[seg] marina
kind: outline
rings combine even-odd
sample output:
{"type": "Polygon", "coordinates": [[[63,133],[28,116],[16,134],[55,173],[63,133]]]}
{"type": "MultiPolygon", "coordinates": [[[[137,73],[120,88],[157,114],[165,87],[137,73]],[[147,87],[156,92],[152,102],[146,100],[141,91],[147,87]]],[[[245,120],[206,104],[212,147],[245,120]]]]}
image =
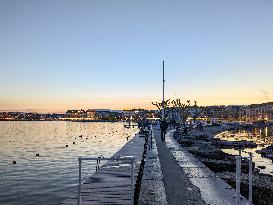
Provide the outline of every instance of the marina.
{"type": "MultiPolygon", "coordinates": [[[[242,156],[247,156],[249,152],[253,153],[253,161],[258,169],[260,169],[260,172],[266,174],[273,175],[273,165],[272,160],[264,157],[259,153],[258,152],[262,149],[266,147],[271,145],[273,143],[273,139],[272,126],[267,126],[269,127],[255,128],[254,128],[250,130],[240,130],[226,131],[222,133],[220,133],[215,137],[224,140],[233,142],[234,141],[239,141],[237,142],[244,141],[253,142],[258,145],[257,146],[252,148],[248,147],[242,149],[242,156]]],[[[238,148],[225,148],[221,149],[227,154],[238,155],[239,151],[238,152],[238,148]]]]}

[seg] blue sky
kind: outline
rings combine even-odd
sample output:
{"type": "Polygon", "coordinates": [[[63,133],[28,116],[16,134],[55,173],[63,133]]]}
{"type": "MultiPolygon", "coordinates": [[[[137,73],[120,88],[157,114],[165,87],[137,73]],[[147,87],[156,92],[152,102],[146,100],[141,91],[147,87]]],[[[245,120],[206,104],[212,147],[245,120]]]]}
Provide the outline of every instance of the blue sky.
{"type": "Polygon", "coordinates": [[[77,1],[65,0],[61,1],[45,0],[22,1],[6,0],[0,0],[0,110],[34,110],[43,112],[52,111],[64,111],[69,108],[85,108],[89,107],[121,109],[127,107],[151,107],[150,101],[160,100],[161,92],[162,59],[166,61],[166,95],[171,98],[175,97],[196,100],[202,105],[221,104],[246,104],[263,102],[273,100],[273,0],[231,0],[151,1],[113,1],[95,0],[77,1]],[[262,90],[262,89],[267,92],[267,98],[262,90]]]}

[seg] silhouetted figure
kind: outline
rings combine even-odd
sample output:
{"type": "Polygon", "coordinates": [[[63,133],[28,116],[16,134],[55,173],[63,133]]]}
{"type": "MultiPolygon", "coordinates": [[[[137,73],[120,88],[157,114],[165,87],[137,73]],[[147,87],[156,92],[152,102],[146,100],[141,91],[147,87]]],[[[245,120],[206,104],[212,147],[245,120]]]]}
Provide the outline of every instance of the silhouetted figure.
{"type": "Polygon", "coordinates": [[[165,136],[168,126],[168,124],[166,120],[164,118],[163,122],[162,120],[160,125],[161,133],[161,138],[162,142],[165,141],[165,136]]]}

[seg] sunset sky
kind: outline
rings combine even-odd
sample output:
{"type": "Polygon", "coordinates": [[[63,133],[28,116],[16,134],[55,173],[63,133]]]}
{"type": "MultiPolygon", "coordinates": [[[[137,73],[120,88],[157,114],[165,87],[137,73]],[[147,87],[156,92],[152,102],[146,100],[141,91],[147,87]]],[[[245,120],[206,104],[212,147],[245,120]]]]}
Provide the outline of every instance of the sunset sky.
{"type": "Polygon", "coordinates": [[[141,1],[71,0],[0,0],[0,111],[64,112],[68,109],[106,108],[119,109],[137,107],[152,108],[151,101],[160,101],[162,77],[162,60],[165,60],[166,78],[166,97],[196,100],[202,105],[231,104],[247,104],[273,101],[273,0],[179,0],[175,1],[145,0],[141,1]]]}

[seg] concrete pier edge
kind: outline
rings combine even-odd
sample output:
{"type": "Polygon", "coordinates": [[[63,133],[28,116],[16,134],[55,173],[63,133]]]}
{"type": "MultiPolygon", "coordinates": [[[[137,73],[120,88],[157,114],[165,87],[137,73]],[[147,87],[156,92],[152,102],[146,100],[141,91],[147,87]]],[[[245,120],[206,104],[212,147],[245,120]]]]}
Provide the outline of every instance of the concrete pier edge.
{"type": "MultiPolygon", "coordinates": [[[[235,197],[236,191],[229,185],[220,178],[184,148],[173,138],[173,134],[176,130],[170,130],[166,135],[166,145],[171,151],[177,162],[180,166],[183,172],[186,173],[192,184],[198,187],[200,191],[202,197],[205,203],[211,205],[236,205],[236,199],[235,197]]],[[[239,205],[250,205],[246,198],[241,195],[239,205]]]]}

